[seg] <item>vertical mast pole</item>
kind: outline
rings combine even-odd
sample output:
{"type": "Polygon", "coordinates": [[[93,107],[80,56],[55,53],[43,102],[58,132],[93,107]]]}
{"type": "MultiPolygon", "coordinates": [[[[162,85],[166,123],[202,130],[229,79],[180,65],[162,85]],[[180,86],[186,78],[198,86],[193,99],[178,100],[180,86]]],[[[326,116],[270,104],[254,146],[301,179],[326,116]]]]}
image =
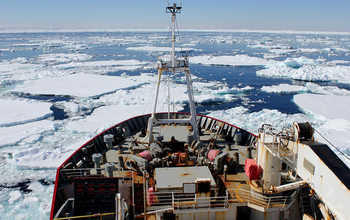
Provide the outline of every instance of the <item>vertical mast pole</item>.
{"type": "Polygon", "coordinates": [[[168,99],[167,97],[168,103],[168,119],[170,119],[170,103],[171,105],[170,100],[170,80],[168,77],[168,99]]]}
{"type": "Polygon", "coordinates": [[[172,54],[171,52],[172,60],[172,64],[173,72],[175,72],[175,43],[176,39],[175,32],[175,28],[176,12],[176,3],[173,4],[172,17],[172,54]]]}

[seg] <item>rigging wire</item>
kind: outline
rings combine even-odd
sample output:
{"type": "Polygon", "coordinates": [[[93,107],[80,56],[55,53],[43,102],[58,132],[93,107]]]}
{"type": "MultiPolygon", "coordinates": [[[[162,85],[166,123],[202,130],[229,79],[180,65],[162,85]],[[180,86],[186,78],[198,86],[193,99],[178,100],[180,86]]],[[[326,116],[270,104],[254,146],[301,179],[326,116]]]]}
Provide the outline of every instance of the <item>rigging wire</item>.
{"type": "Polygon", "coordinates": [[[325,140],[333,147],[341,154],[347,159],[350,160],[350,158],[338,148],[334,145],[326,138],[319,132],[315,129],[314,130],[325,140]]]}
{"type": "MultiPolygon", "coordinates": [[[[181,49],[182,56],[186,56],[184,54],[184,49],[183,51],[182,46],[180,34],[178,26],[177,19],[175,21],[176,28],[178,33],[178,37],[180,46],[180,51],[181,49]]],[[[187,56],[187,52],[186,50],[186,54],[187,56]]]]}
{"type": "Polygon", "coordinates": [[[154,83],[152,87],[151,92],[149,94],[148,99],[145,104],[145,106],[143,110],[143,114],[146,114],[147,108],[151,107],[150,108],[150,112],[152,112],[152,108],[153,104],[152,106],[153,101],[151,101],[151,98],[155,96],[153,95],[156,89],[155,90],[156,86],[157,83],[154,83]]]}

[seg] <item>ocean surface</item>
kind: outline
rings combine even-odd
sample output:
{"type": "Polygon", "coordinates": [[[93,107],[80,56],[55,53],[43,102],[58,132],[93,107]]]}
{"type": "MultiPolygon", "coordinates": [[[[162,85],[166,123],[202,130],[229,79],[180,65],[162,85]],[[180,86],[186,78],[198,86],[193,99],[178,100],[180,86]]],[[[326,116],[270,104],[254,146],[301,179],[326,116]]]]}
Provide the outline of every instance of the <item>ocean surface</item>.
{"type": "MultiPolygon", "coordinates": [[[[50,210],[56,168],[83,143],[106,128],[135,114],[143,114],[152,103],[151,93],[157,72],[155,68],[157,59],[169,51],[171,31],[165,30],[84,31],[10,31],[2,30],[0,34],[0,114],[0,219],[48,219],[50,210]]],[[[256,134],[259,127],[264,123],[285,126],[297,121],[309,121],[317,128],[335,119],[350,120],[341,114],[330,117],[312,110],[308,106],[296,103],[293,98],[298,94],[314,94],[350,98],[350,35],[337,33],[226,31],[206,31],[184,30],[177,37],[178,55],[190,55],[190,64],[198,113],[210,115],[237,125],[256,134]]],[[[165,73],[164,85],[168,84],[176,94],[170,104],[180,111],[189,111],[186,102],[183,75],[176,73],[165,73]]],[[[346,133],[344,140],[338,146],[344,153],[349,153],[348,147],[350,136],[346,133]]],[[[325,105],[324,109],[346,108],[349,103],[341,103],[336,106],[325,105]]],[[[168,105],[165,97],[158,106],[168,105]]],[[[349,132],[349,125],[345,125],[342,131],[349,132]]],[[[332,131],[325,129],[323,134],[332,134],[332,131]]],[[[161,93],[167,97],[167,87],[161,93]]]]}

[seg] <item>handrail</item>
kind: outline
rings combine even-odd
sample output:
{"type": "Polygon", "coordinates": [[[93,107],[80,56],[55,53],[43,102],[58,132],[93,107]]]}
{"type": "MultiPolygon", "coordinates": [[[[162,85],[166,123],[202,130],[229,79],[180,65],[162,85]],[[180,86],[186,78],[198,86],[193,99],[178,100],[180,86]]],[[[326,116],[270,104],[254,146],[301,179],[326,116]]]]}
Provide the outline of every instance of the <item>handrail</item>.
{"type": "Polygon", "coordinates": [[[69,203],[73,203],[74,202],[74,198],[70,198],[66,200],[66,201],[60,208],[56,214],[54,218],[55,219],[57,219],[60,214],[61,214],[68,204],[69,203]]]}
{"type": "Polygon", "coordinates": [[[77,177],[88,177],[97,176],[101,177],[105,176],[103,174],[105,170],[104,168],[86,168],[68,169],[62,168],[60,171],[64,179],[73,179],[77,177]],[[91,171],[94,170],[96,171],[96,174],[92,174],[91,171]]]}
{"type": "Polygon", "coordinates": [[[149,201],[148,205],[153,207],[158,206],[168,206],[173,208],[173,210],[198,209],[206,209],[217,208],[221,209],[228,208],[229,203],[227,194],[226,196],[203,197],[199,197],[194,193],[160,192],[151,192],[147,194],[148,198],[153,198],[153,200],[149,201]]]}
{"type": "Polygon", "coordinates": [[[57,218],[52,219],[54,220],[61,220],[76,219],[86,218],[93,217],[100,217],[100,220],[102,220],[102,216],[114,215],[116,213],[112,212],[114,213],[101,213],[103,214],[99,213],[90,215],[78,216],[69,217],[57,218]]]}
{"type": "Polygon", "coordinates": [[[293,203],[297,195],[297,189],[292,195],[288,196],[265,196],[261,194],[241,189],[236,190],[232,189],[228,189],[227,191],[232,191],[232,195],[233,194],[238,197],[241,201],[256,205],[265,208],[272,208],[276,207],[283,208],[287,207],[289,204],[293,203]]]}
{"type": "MultiPolygon", "coordinates": [[[[70,169],[66,169],[62,168],[60,171],[62,175],[66,180],[69,179],[73,179],[77,177],[102,177],[106,176],[104,174],[105,168],[82,168],[70,169]],[[90,172],[93,170],[97,171],[96,172],[96,174],[90,172]]],[[[129,170],[125,170],[122,168],[117,168],[114,170],[118,171],[118,176],[115,177],[121,177],[124,182],[125,178],[124,174],[128,172],[134,172],[129,170]]],[[[133,174],[132,177],[133,179],[133,174]]]]}

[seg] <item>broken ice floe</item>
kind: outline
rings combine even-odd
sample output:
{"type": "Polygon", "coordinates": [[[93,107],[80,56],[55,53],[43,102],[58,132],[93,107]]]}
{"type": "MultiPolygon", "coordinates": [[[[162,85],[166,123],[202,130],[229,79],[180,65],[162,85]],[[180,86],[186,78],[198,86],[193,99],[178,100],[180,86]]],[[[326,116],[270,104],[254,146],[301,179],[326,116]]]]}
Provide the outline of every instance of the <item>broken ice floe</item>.
{"type": "Polygon", "coordinates": [[[269,63],[266,59],[255,57],[251,57],[247,55],[224,56],[219,56],[203,55],[202,56],[198,56],[190,57],[189,62],[195,64],[211,65],[224,66],[263,66],[269,63]]]}

